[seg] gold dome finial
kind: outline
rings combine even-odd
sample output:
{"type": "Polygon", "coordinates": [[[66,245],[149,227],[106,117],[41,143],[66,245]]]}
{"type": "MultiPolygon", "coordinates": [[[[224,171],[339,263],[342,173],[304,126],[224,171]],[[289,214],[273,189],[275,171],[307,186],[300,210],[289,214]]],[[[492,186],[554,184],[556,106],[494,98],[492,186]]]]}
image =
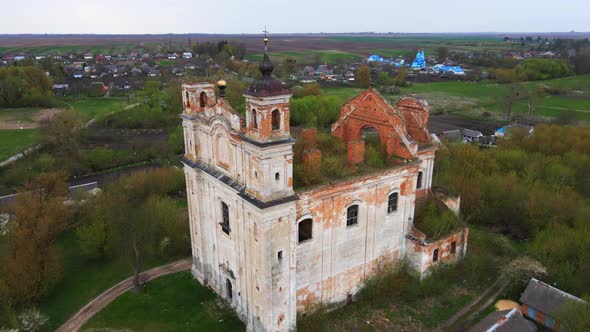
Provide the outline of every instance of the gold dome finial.
{"type": "Polygon", "coordinates": [[[217,87],[222,90],[226,88],[227,86],[227,82],[225,80],[221,79],[217,82],[217,87]]]}

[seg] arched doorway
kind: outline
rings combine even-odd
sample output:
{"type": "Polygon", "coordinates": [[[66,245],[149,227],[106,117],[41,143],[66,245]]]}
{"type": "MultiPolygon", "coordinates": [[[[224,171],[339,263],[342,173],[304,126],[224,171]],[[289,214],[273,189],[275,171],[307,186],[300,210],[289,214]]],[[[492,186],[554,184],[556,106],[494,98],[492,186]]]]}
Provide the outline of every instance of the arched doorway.
{"type": "Polygon", "coordinates": [[[381,136],[379,132],[376,128],[370,126],[366,126],[361,129],[360,133],[360,137],[365,143],[365,154],[364,159],[366,164],[370,166],[376,167],[380,167],[384,166],[387,158],[387,152],[386,145],[382,141],[381,136]]]}

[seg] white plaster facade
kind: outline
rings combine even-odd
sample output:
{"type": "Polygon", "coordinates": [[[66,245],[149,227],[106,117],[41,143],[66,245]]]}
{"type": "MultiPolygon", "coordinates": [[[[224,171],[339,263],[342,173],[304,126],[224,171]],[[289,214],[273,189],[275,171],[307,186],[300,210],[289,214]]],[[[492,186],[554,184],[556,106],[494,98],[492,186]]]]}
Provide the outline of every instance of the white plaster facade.
{"type": "MultiPolygon", "coordinates": [[[[398,259],[409,253],[417,257],[416,250],[408,236],[411,232],[417,194],[426,192],[431,187],[435,148],[417,148],[414,160],[387,170],[297,192],[293,191],[293,150],[289,127],[289,93],[280,92],[270,96],[259,96],[246,93],[246,119],[241,119],[224,99],[216,96],[214,84],[209,83],[183,84],[183,124],[186,151],[184,161],[187,186],[193,261],[192,272],[201,283],[209,286],[227,301],[245,323],[249,331],[289,331],[295,329],[297,312],[316,302],[335,303],[350,300],[382,257],[398,259]],[[299,243],[299,222],[312,219],[311,238],[299,243]],[[358,208],[356,223],[347,226],[347,210],[355,204],[358,208]],[[388,197],[397,194],[396,209],[390,212],[388,197]],[[422,186],[417,190],[417,177],[422,171],[422,186]]],[[[412,148],[418,145],[412,141],[412,148]]]]}

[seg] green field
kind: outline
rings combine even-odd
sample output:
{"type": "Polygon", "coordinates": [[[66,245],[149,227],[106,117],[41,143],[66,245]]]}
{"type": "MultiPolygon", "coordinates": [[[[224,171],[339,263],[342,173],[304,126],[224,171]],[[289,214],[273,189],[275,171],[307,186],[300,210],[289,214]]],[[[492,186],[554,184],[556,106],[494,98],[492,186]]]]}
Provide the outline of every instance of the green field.
{"type": "Polygon", "coordinates": [[[35,130],[0,130],[0,162],[34,145],[35,141],[35,130]]]}
{"type": "MultiPolygon", "coordinates": [[[[63,234],[58,241],[58,245],[63,255],[63,278],[40,305],[40,310],[49,316],[49,329],[54,330],[92,299],[117,283],[132,275],[131,265],[123,259],[96,261],[88,260],[81,256],[74,229],[63,234]]],[[[144,263],[144,269],[164,264],[163,260],[149,259],[144,263]]]]}
{"type": "Polygon", "coordinates": [[[19,47],[0,47],[0,54],[13,54],[22,53],[34,55],[61,55],[70,53],[83,54],[88,53],[96,55],[101,54],[105,54],[116,55],[121,53],[124,54],[129,52],[134,48],[134,44],[113,44],[109,45],[76,45],[54,46],[19,47]]]}
{"type": "Polygon", "coordinates": [[[446,47],[450,50],[457,51],[464,51],[503,50],[510,49],[510,44],[502,40],[504,39],[494,36],[396,36],[333,36],[326,38],[327,41],[340,42],[347,42],[359,44],[391,44],[390,49],[401,50],[410,50],[414,48],[424,49],[428,53],[434,52],[437,47],[446,47]]]}
{"type": "MultiPolygon", "coordinates": [[[[120,110],[127,105],[127,101],[123,99],[99,98],[68,98],[58,98],[59,107],[74,109],[80,116],[81,120],[85,122],[102,115],[112,112],[120,110]]],[[[16,129],[14,130],[0,130],[0,160],[3,160],[36,144],[35,143],[35,135],[39,129],[16,129]]],[[[39,108],[15,108],[13,109],[0,109],[0,121],[8,119],[21,121],[24,123],[34,123],[32,117],[34,113],[39,112],[39,108]]]]}
{"type": "Polygon", "coordinates": [[[235,315],[232,310],[223,304],[211,290],[202,286],[193,278],[188,271],[161,277],[149,283],[147,287],[147,294],[134,294],[129,291],[110,304],[93,318],[83,327],[82,331],[94,329],[128,329],[134,331],[210,331],[245,331],[245,326],[235,315]]]}
{"type": "MultiPolygon", "coordinates": [[[[288,57],[294,58],[298,64],[324,64],[322,63],[335,64],[348,63],[360,60],[361,55],[335,50],[322,50],[320,51],[285,51],[270,53],[269,54],[273,61],[277,63],[284,61],[288,57]]],[[[258,62],[262,60],[264,54],[248,54],[246,57],[247,60],[253,62],[258,62]]]]}
{"type": "MultiPolygon", "coordinates": [[[[399,95],[385,95],[392,103],[396,102],[401,96],[409,94],[417,94],[424,98],[428,101],[433,112],[444,112],[457,113],[473,117],[478,117],[484,112],[496,113],[503,112],[497,101],[507,94],[510,85],[496,83],[492,81],[472,82],[464,82],[450,81],[452,82],[428,83],[419,83],[407,88],[402,88],[399,95]]],[[[527,82],[522,85],[529,89],[539,89],[543,86],[561,89],[564,94],[558,95],[545,95],[538,99],[535,115],[551,118],[555,118],[565,111],[570,110],[574,111],[577,119],[583,121],[590,122],[590,75],[577,76],[544,81],[527,82]]],[[[346,101],[358,94],[363,89],[351,88],[322,88],[324,94],[342,96],[346,101]]],[[[513,107],[515,112],[527,113],[528,107],[526,100],[518,100],[513,107]]]]}
{"type": "Polygon", "coordinates": [[[82,120],[87,121],[93,118],[115,111],[119,111],[127,105],[127,99],[105,98],[89,98],[84,97],[80,98],[72,97],[65,97],[63,98],[59,98],[58,100],[63,108],[70,108],[75,110],[79,113],[82,120]]]}

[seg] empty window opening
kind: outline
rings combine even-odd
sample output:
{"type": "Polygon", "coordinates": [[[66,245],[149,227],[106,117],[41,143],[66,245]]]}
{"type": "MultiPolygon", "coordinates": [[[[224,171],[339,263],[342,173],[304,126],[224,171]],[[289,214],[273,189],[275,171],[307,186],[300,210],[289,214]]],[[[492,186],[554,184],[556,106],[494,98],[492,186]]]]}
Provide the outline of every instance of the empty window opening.
{"type": "Polygon", "coordinates": [[[275,109],[272,113],[272,130],[279,130],[280,128],[280,113],[278,109],[275,109]]]}
{"type": "Polygon", "coordinates": [[[421,189],[422,187],[423,176],[423,172],[421,171],[419,173],[418,171],[417,182],[416,188],[418,189],[421,189]]]}
{"type": "Polygon", "coordinates": [[[200,99],[199,97],[200,103],[200,107],[205,107],[207,103],[207,96],[205,92],[204,91],[200,93],[200,99]]]}
{"type": "Polygon", "coordinates": [[[456,252],[456,243],[454,240],[451,244],[450,252],[451,254],[455,254],[456,252]]]}
{"type": "Polygon", "coordinates": [[[257,123],[257,113],[255,109],[254,108],[251,112],[251,126],[253,129],[257,129],[258,128],[257,123]]]}
{"type": "Polygon", "coordinates": [[[186,100],[186,107],[190,107],[190,98],[189,93],[187,90],[185,94],[186,100]]]}
{"type": "Polygon", "coordinates": [[[226,285],[227,297],[230,301],[231,300],[233,299],[233,295],[232,284],[230,280],[228,279],[226,279],[226,285]]]}
{"type": "Polygon", "coordinates": [[[277,173],[275,173],[275,180],[278,182],[280,179],[280,175],[277,171],[277,173]]]}
{"type": "Polygon", "coordinates": [[[354,225],[358,223],[358,214],[359,206],[357,205],[351,205],[347,210],[347,226],[349,226],[354,225]]]}
{"type": "Polygon", "coordinates": [[[298,226],[298,240],[300,243],[304,241],[306,241],[312,239],[312,219],[306,219],[302,221],[301,221],[298,226]]]}
{"type": "Polygon", "coordinates": [[[439,257],[439,249],[435,249],[433,253],[433,262],[437,262],[439,257]]]}
{"type": "Polygon", "coordinates": [[[398,201],[398,193],[392,193],[388,198],[388,205],[387,212],[390,213],[397,211],[398,201]]]}
{"type": "Polygon", "coordinates": [[[283,252],[281,249],[279,252],[278,250],[277,257],[279,261],[282,261],[283,257],[283,252]]]}
{"type": "Polygon", "coordinates": [[[222,212],[222,220],[221,225],[223,232],[224,232],[229,235],[231,230],[230,231],[229,216],[229,209],[227,204],[223,202],[221,202],[222,212]]]}

